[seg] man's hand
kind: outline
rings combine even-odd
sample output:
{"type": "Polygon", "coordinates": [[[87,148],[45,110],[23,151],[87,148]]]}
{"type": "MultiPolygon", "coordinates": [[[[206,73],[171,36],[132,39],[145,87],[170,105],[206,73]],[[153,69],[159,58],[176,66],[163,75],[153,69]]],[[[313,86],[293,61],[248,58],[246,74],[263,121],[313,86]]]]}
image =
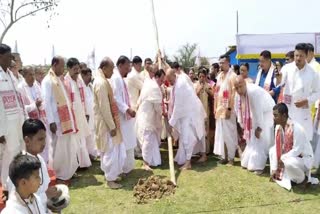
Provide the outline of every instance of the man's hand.
{"type": "Polygon", "coordinates": [[[0,144],[4,144],[6,142],[5,137],[6,136],[1,136],[0,139],[0,144]]]}
{"type": "Polygon", "coordinates": [[[49,199],[54,198],[59,198],[61,196],[62,192],[62,191],[57,189],[55,186],[51,186],[50,188],[49,186],[46,192],[46,194],[49,199]]]}
{"type": "Polygon", "coordinates": [[[90,116],[88,115],[86,115],[87,122],[89,122],[90,116]]]}
{"type": "Polygon", "coordinates": [[[136,113],[135,111],[130,108],[127,110],[127,112],[133,119],[135,117],[136,113]]]}
{"type": "Polygon", "coordinates": [[[110,131],[110,133],[111,137],[115,137],[116,135],[116,129],[114,129],[110,131]]]}
{"type": "Polygon", "coordinates": [[[51,123],[50,126],[50,131],[54,134],[56,134],[57,128],[56,123],[51,123]]]}
{"type": "Polygon", "coordinates": [[[260,137],[262,130],[260,127],[257,127],[255,131],[255,135],[257,139],[260,139],[260,137]]]}
{"type": "Polygon", "coordinates": [[[301,100],[294,103],[297,108],[307,108],[308,106],[308,100],[306,99],[302,100],[301,100]]]}
{"type": "Polygon", "coordinates": [[[162,115],[164,118],[168,118],[168,113],[167,112],[163,112],[162,115]]]}
{"type": "Polygon", "coordinates": [[[225,116],[225,119],[230,119],[231,115],[231,109],[227,109],[225,116]]]}
{"type": "Polygon", "coordinates": [[[269,93],[272,97],[275,95],[274,91],[272,90],[270,90],[269,93]]]}
{"type": "Polygon", "coordinates": [[[270,181],[274,182],[275,179],[276,181],[276,175],[277,171],[276,170],[272,170],[270,178],[270,181]]]}
{"type": "Polygon", "coordinates": [[[170,135],[172,135],[173,131],[173,128],[170,124],[168,127],[168,130],[167,130],[170,135]]]}
{"type": "Polygon", "coordinates": [[[278,163],[278,167],[280,168],[284,168],[284,164],[281,159],[280,159],[278,163]]]}
{"type": "Polygon", "coordinates": [[[37,108],[39,108],[41,106],[42,102],[42,100],[38,99],[37,98],[36,103],[37,108]]]}

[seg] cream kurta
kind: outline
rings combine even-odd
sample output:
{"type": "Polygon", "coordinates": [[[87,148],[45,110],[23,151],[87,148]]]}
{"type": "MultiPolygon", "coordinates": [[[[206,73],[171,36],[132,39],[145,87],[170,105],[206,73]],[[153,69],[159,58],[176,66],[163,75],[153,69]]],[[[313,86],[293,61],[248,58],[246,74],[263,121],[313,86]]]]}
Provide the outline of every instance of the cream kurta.
{"type": "Polygon", "coordinates": [[[3,189],[7,190],[6,183],[8,177],[9,169],[10,162],[13,160],[14,156],[18,154],[24,147],[22,132],[22,126],[25,119],[25,113],[23,109],[22,103],[19,95],[14,85],[14,83],[9,73],[4,71],[0,65],[0,112],[1,120],[0,133],[0,137],[4,136],[6,141],[4,144],[0,144],[0,152],[1,174],[1,181],[3,189]]]}
{"type": "Polygon", "coordinates": [[[320,83],[319,74],[315,72],[311,66],[307,64],[305,66],[302,70],[299,70],[294,62],[286,65],[282,68],[283,75],[281,85],[284,85],[284,101],[287,105],[289,110],[289,115],[292,120],[296,121],[304,127],[308,140],[311,141],[313,136],[313,126],[311,114],[311,107],[320,96],[320,83]],[[297,108],[294,103],[298,101],[304,99],[308,99],[308,106],[297,108]]]}
{"type": "Polygon", "coordinates": [[[136,126],[136,131],[139,142],[141,142],[142,146],[142,152],[143,160],[147,162],[150,166],[156,166],[161,165],[161,159],[159,147],[160,143],[160,137],[162,126],[162,94],[161,89],[155,79],[151,79],[144,82],[143,86],[139,100],[139,108],[137,113],[136,126]]]}
{"type": "Polygon", "coordinates": [[[109,98],[113,96],[112,91],[110,84],[103,74],[102,70],[99,69],[96,73],[97,75],[93,85],[94,98],[95,132],[95,137],[98,149],[99,149],[101,158],[101,168],[104,172],[107,181],[115,181],[119,175],[123,172],[123,169],[126,157],[126,149],[124,144],[122,141],[122,136],[121,132],[119,128],[117,128],[117,133],[115,137],[110,137],[110,131],[116,129],[116,123],[112,114],[112,104],[109,98]]]}
{"type": "MultiPolygon", "coordinates": [[[[268,153],[269,148],[273,145],[273,113],[274,101],[267,91],[256,85],[247,83],[247,94],[249,103],[252,125],[250,132],[250,139],[246,140],[247,145],[241,158],[241,166],[250,170],[263,170],[267,161],[268,153]],[[255,135],[255,131],[257,127],[260,127],[262,130],[259,140],[255,135]]],[[[244,125],[243,116],[245,112],[241,113],[240,105],[240,99],[247,101],[244,97],[240,98],[240,95],[236,94],[235,99],[235,109],[238,117],[238,121],[243,129],[244,125]]],[[[248,104],[245,102],[241,104],[242,107],[248,104]]]]}

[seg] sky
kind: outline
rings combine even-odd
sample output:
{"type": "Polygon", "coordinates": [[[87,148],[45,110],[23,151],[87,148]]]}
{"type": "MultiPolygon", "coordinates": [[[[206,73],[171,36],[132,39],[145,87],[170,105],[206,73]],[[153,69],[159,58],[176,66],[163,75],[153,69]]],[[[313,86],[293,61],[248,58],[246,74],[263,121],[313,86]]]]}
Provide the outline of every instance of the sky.
{"type": "MultiPolygon", "coordinates": [[[[61,0],[56,10],[59,14],[49,21],[50,27],[46,24],[49,16],[45,13],[23,19],[12,27],[3,41],[14,49],[16,40],[24,65],[50,63],[52,56],[52,50],[54,45],[55,54],[61,55],[67,58],[74,57],[85,62],[94,48],[97,65],[103,57],[108,56],[115,60],[121,55],[126,55],[130,57],[132,49],[132,56],[138,55],[142,58],[150,57],[154,59],[157,49],[157,44],[153,24],[150,0],[61,0]]],[[[318,11],[320,7],[320,1],[316,0],[189,0],[154,0],[155,12],[158,28],[160,47],[170,58],[177,53],[177,49],[188,42],[198,44],[197,54],[207,57],[216,57],[224,53],[229,45],[236,45],[236,10],[239,14],[239,34],[295,33],[300,32],[320,32],[319,26],[320,15],[318,11]]],[[[0,31],[4,30],[0,26],[0,31]]]]}

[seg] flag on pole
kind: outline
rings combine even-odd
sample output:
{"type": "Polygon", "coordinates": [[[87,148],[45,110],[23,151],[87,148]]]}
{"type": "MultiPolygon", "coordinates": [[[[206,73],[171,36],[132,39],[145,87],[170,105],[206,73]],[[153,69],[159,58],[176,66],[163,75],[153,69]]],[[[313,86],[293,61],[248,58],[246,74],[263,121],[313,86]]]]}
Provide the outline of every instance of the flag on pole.
{"type": "Polygon", "coordinates": [[[17,40],[15,40],[15,44],[14,53],[18,53],[18,47],[17,40]]]}

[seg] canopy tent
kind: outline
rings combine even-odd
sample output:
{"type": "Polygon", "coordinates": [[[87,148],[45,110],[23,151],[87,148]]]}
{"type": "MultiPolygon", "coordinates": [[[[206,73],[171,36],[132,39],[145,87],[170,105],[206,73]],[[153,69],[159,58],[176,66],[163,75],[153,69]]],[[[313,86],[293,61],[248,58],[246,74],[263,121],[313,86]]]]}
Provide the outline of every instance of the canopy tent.
{"type": "Polygon", "coordinates": [[[258,61],[260,53],[264,50],[269,50],[272,54],[272,61],[280,60],[278,61],[284,61],[286,52],[293,51],[297,43],[309,43],[313,44],[315,48],[315,52],[317,59],[320,59],[320,41],[320,33],[285,33],[283,34],[240,34],[236,35],[237,49],[237,58],[239,64],[243,63],[248,62],[250,66],[249,74],[251,78],[255,79],[257,73],[258,61]]]}

